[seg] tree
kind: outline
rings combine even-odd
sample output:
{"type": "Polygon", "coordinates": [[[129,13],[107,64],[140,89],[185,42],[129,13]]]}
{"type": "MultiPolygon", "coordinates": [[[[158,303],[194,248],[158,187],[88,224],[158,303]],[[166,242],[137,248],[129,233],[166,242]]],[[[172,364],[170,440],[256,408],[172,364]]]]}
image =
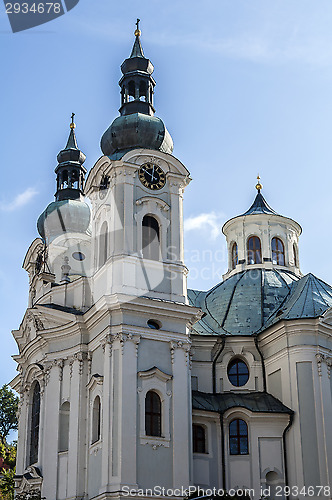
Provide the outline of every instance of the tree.
{"type": "Polygon", "coordinates": [[[17,415],[19,399],[9,387],[6,383],[0,389],[0,440],[2,444],[6,445],[6,440],[9,434],[13,430],[17,430],[18,426],[17,415]]]}

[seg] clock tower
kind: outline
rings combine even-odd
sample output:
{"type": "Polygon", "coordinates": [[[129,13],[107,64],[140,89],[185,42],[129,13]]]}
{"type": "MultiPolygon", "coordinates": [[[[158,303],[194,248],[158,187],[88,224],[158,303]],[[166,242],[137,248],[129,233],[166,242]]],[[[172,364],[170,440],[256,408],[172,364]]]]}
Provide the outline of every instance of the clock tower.
{"type": "Polygon", "coordinates": [[[182,163],[172,155],[173,141],[162,120],[154,115],[153,97],[155,84],[152,74],[154,68],[150,60],[145,57],[140,39],[141,32],[137,26],[134,45],[130,56],[121,66],[123,75],[119,83],[121,90],[120,116],[116,118],[102,136],[101,147],[104,154],[89,173],[85,189],[93,204],[93,224],[95,279],[95,300],[100,298],[106,292],[124,293],[134,296],[145,296],[185,303],[186,299],[186,278],[187,270],[184,265],[182,207],[184,189],[190,181],[189,173],[182,163]]]}

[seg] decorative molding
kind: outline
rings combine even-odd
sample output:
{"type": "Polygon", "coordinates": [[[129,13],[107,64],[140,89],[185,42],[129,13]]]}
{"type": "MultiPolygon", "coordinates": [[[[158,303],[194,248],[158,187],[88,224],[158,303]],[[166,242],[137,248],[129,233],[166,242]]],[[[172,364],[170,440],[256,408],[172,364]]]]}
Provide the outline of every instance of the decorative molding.
{"type": "Polygon", "coordinates": [[[319,353],[318,353],[314,356],[316,357],[318,372],[318,374],[321,378],[322,374],[322,365],[321,367],[323,360],[324,362],[325,356],[323,354],[319,353]]]}
{"type": "Polygon", "coordinates": [[[138,376],[142,379],[146,380],[156,378],[165,383],[170,380],[172,379],[172,375],[167,374],[155,366],[154,367],[148,370],[138,372],[138,376]]]}
{"type": "Polygon", "coordinates": [[[88,363],[88,376],[91,376],[92,366],[92,353],[90,350],[87,355],[88,363]]]}
{"type": "Polygon", "coordinates": [[[128,333],[118,333],[113,336],[113,341],[119,340],[121,348],[121,352],[123,355],[124,351],[125,342],[129,341],[134,342],[134,343],[136,347],[136,357],[138,354],[138,346],[140,342],[140,335],[136,334],[128,333]]]}
{"type": "Polygon", "coordinates": [[[182,349],[185,351],[186,357],[186,363],[190,363],[190,354],[191,342],[189,341],[183,342],[185,341],[171,341],[170,343],[171,363],[174,364],[175,349],[182,349]]]}
{"type": "Polygon", "coordinates": [[[326,359],[327,369],[328,377],[330,380],[331,375],[332,359],[332,357],[327,357],[326,359]]]}

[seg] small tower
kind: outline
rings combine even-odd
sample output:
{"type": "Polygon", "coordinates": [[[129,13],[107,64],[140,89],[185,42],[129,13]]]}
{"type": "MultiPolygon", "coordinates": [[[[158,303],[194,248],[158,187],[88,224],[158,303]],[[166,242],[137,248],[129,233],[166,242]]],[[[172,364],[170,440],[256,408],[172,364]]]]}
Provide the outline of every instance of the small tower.
{"type": "Polygon", "coordinates": [[[75,129],[75,124],[73,121],[75,114],[72,112],[72,120],[70,126],[70,134],[65,148],[59,152],[57,157],[58,165],[55,170],[57,177],[57,191],[55,195],[56,201],[82,199],[84,195],[83,189],[86,170],[83,164],[85,161],[86,157],[83,152],[79,150],[74,129],[75,129]]]}
{"type": "Polygon", "coordinates": [[[154,67],[149,59],[145,58],[140,40],[141,32],[138,27],[139,23],[139,18],[136,24],[135,39],[131,54],[121,65],[123,76],[119,82],[121,89],[121,106],[119,110],[121,116],[117,117],[103,135],[101,141],[101,148],[104,154],[115,159],[130,149],[141,148],[156,150],[171,154],[173,150],[173,141],[162,120],[154,115],[153,96],[156,83],[151,75],[154,71],[154,67]]]}
{"type": "Polygon", "coordinates": [[[71,280],[70,276],[74,277],[87,275],[89,269],[90,237],[90,208],[84,200],[84,185],[86,170],[83,164],[86,158],[84,154],[78,147],[75,133],[74,114],[73,112],[70,127],[70,133],[66,146],[57,156],[58,164],[55,170],[57,178],[57,190],[55,196],[55,201],[51,202],[40,216],[37,223],[37,229],[47,249],[48,263],[49,270],[55,275],[56,284],[61,282],[65,279],[66,283],[71,280]],[[63,265],[67,271],[63,273],[63,265]]]}
{"type": "Polygon", "coordinates": [[[261,192],[263,188],[258,174],[256,186],[257,194],[253,203],[247,211],[240,215],[231,219],[225,223],[222,230],[227,239],[229,267],[224,279],[245,270],[256,269],[282,269],[293,272],[297,276],[301,277],[298,254],[298,241],[302,230],[300,225],[292,219],[279,214],[269,206],[261,192]]]}

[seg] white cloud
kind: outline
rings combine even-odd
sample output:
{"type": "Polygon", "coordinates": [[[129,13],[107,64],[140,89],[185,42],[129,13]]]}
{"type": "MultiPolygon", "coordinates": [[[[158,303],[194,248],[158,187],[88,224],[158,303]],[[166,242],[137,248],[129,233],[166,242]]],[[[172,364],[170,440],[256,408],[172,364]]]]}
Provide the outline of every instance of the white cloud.
{"type": "Polygon", "coordinates": [[[33,188],[29,187],[24,191],[16,196],[12,201],[5,203],[7,202],[2,202],[0,205],[1,210],[6,211],[13,211],[18,209],[24,206],[28,203],[29,203],[32,198],[39,193],[33,188]]]}
{"type": "Polygon", "coordinates": [[[208,213],[203,213],[196,216],[189,217],[184,220],[184,232],[195,231],[200,231],[201,233],[208,234],[211,239],[215,240],[221,233],[221,227],[224,221],[224,215],[213,211],[208,213]]]}

